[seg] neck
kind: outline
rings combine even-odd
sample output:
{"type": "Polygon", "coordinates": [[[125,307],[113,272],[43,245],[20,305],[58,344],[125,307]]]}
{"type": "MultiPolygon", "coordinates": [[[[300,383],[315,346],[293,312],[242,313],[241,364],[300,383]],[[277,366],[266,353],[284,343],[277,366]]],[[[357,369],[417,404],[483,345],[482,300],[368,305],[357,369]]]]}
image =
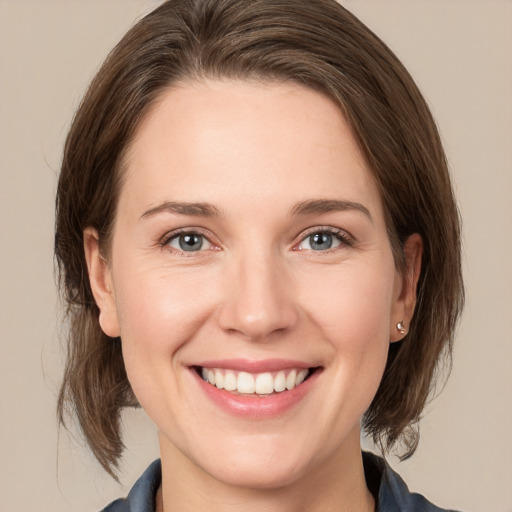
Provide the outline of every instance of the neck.
{"type": "Polygon", "coordinates": [[[299,477],[286,484],[261,488],[253,488],[224,482],[205,472],[178,450],[161,439],[162,467],[162,484],[157,496],[157,512],[189,512],[206,509],[210,512],[347,512],[372,512],[376,509],[373,497],[367,488],[359,443],[359,432],[357,429],[357,444],[347,442],[349,449],[344,446],[328,459],[321,462],[299,477]]]}

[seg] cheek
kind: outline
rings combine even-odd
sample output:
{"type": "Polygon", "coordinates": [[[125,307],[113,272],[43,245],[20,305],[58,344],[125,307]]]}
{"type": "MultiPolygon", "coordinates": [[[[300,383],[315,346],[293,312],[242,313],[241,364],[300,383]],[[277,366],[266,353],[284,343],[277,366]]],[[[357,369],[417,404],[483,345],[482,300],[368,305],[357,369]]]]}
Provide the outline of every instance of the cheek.
{"type": "Polygon", "coordinates": [[[172,272],[146,268],[132,264],[131,271],[119,276],[120,287],[116,291],[116,301],[121,332],[123,357],[128,379],[135,395],[143,408],[157,425],[168,425],[168,419],[175,417],[177,409],[181,411],[178,398],[182,393],[181,383],[177,376],[180,370],[182,349],[194,336],[209,315],[211,300],[205,290],[201,293],[201,283],[189,273],[172,272]]]}
{"type": "Polygon", "coordinates": [[[145,267],[141,262],[123,265],[118,263],[118,275],[114,276],[119,285],[116,289],[116,302],[120,326],[124,360],[130,381],[135,389],[139,380],[145,375],[157,375],[156,369],[160,368],[165,369],[164,374],[169,374],[170,366],[179,364],[180,349],[193,335],[198,330],[210,313],[212,300],[204,286],[206,275],[200,279],[193,273],[145,267]],[[122,272],[125,267],[131,271],[122,272]]]}
{"type": "Polygon", "coordinates": [[[303,283],[303,301],[315,322],[327,332],[334,334],[339,331],[340,336],[332,336],[332,342],[338,342],[342,345],[350,340],[360,340],[364,346],[364,341],[378,340],[383,337],[389,343],[390,323],[394,292],[394,268],[390,271],[369,266],[361,268],[347,266],[346,268],[332,268],[321,278],[311,275],[312,279],[306,279],[303,283]]]}
{"type": "Polygon", "coordinates": [[[354,266],[330,271],[322,290],[312,282],[308,286],[307,312],[318,330],[330,346],[333,364],[333,388],[342,389],[351,395],[350,401],[340,394],[340,401],[346,401],[339,407],[344,409],[348,416],[360,416],[369,405],[377,390],[386,364],[390,340],[390,323],[394,292],[394,272],[394,266],[390,270],[368,266],[363,269],[354,266]],[[352,412],[346,412],[346,407],[353,408],[352,412]]]}

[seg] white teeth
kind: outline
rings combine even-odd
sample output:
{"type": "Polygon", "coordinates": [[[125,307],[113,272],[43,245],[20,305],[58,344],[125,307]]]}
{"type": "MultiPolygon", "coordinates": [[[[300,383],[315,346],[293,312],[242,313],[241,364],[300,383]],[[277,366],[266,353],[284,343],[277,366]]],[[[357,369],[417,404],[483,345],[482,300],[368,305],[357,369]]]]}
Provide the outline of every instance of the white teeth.
{"type": "Polygon", "coordinates": [[[240,372],[238,376],[237,385],[237,389],[239,393],[247,393],[251,394],[255,392],[255,382],[254,377],[250,374],[246,372],[240,372]]]}
{"type": "Polygon", "coordinates": [[[217,388],[222,389],[224,388],[224,377],[221,371],[220,370],[216,370],[215,373],[215,384],[217,388]]]}
{"type": "Polygon", "coordinates": [[[201,370],[201,376],[205,381],[219,389],[224,389],[228,391],[235,391],[242,394],[248,394],[269,395],[275,392],[279,393],[287,390],[291,390],[298,386],[305,380],[309,373],[309,369],[303,369],[281,370],[276,373],[266,372],[257,374],[253,374],[246,372],[236,372],[232,370],[226,370],[219,368],[203,368],[201,370]]]}
{"type": "Polygon", "coordinates": [[[296,370],[292,370],[288,375],[286,379],[286,389],[290,390],[294,388],[296,384],[296,370]]]}
{"type": "Polygon", "coordinates": [[[224,389],[225,389],[229,391],[235,391],[237,388],[237,379],[234,373],[230,372],[227,372],[224,376],[224,389]]]}
{"type": "Polygon", "coordinates": [[[255,390],[257,394],[271,394],[274,390],[274,381],[270,373],[264,373],[258,375],[255,382],[255,390]]]}
{"type": "Polygon", "coordinates": [[[281,392],[285,390],[286,388],[286,377],[284,371],[280,371],[276,376],[275,378],[274,385],[274,390],[277,392],[281,392]]]}
{"type": "Polygon", "coordinates": [[[307,375],[308,371],[306,370],[301,370],[301,371],[297,373],[295,385],[296,386],[300,385],[305,379],[307,375]]]}

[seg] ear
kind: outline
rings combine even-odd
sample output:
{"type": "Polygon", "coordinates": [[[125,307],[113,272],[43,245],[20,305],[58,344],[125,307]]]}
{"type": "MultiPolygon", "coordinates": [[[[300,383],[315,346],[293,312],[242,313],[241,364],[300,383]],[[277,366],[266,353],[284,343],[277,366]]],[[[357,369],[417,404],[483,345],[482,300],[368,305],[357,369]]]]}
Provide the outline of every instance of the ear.
{"type": "Polygon", "coordinates": [[[90,284],[97,305],[100,311],[99,320],[100,326],[104,333],[111,337],[118,337],[120,332],[116,304],[111,271],[107,262],[101,253],[99,243],[99,239],[97,231],[91,227],[84,230],[84,248],[90,284]]]}
{"type": "Polygon", "coordinates": [[[420,234],[413,234],[408,237],[405,242],[403,247],[403,251],[405,259],[405,271],[398,281],[399,285],[396,294],[395,302],[391,319],[391,329],[390,338],[391,342],[398,341],[405,338],[413,316],[416,303],[417,293],[417,286],[421,270],[421,265],[423,249],[423,242],[420,234]]]}

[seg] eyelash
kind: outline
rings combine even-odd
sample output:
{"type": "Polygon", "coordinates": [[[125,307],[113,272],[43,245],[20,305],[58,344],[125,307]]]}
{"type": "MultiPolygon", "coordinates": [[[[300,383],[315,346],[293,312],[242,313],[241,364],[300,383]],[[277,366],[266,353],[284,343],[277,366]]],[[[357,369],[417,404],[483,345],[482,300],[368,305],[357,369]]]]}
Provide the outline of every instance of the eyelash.
{"type": "Polygon", "coordinates": [[[334,236],[340,243],[340,245],[336,247],[323,250],[319,250],[315,251],[311,249],[304,249],[317,254],[333,252],[343,247],[354,247],[355,240],[346,231],[330,226],[315,226],[301,233],[299,243],[294,245],[293,250],[304,250],[299,247],[304,243],[304,241],[313,235],[318,234],[328,234],[334,236]]]}
{"type": "Polygon", "coordinates": [[[169,246],[170,242],[182,235],[198,235],[207,240],[212,247],[210,250],[218,250],[220,249],[218,245],[211,241],[212,237],[211,233],[201,228],[190,227],[192,228],[182,228],[168,233],[162,237],[158,244],[161,248],[173,253],[186,257],[197,256],[198,254],[205,253],[205,250],[191,251],[180,250],[169,246]]]}
{"type": "MultiPolygon", "coordinates": [[[[339,249],[339,247],[350,247],[354,246],[355,241],[347,232],[340,229],[329,226],[315,226],[301,233],[299,242],[293,246],[293,250],[298,251],[304,250],[299,247],[310,237],[316,234],[328,234],[333,236],[340,242],[339,246],[323,250],[304,249],[314,253],[330,253],[339,249]]],[[[179,254],[187,257],[196,256],[207,251],[206,250],[188,251],[178,249],[170,247],[170,242],[182,235],[198,235],[204,238],[213,247],[208,250],[220,250],[220,246],[212,241],[211,233],[201,228],[182,228],[166,234],[162,238],[158,243],[158,246],[171,252],[179,254]]]]}

